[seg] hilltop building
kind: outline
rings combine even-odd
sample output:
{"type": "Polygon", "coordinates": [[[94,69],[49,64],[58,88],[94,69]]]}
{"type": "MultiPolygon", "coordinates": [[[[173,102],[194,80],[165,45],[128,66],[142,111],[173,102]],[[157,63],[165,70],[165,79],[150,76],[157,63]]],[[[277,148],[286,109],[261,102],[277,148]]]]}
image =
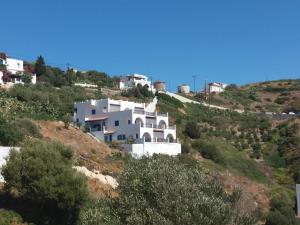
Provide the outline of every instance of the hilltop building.
{"type": "Polygon", "coordinates": [[[166,91],[166,83],[164,81],[158,80],[154,82],[154,88],[158,91],[166,91]]]}
{"type": "Polygon", "coordinates": [[[189,94],[190,93],[190,89],[189,85],[185,84],[181,84],[183,85],[178,86],[178,93],[189,94]]]}
{"type": "Polygon", "coordinates": [[[176,126],[169,126],[169,120],[168,113],[164,114],[158,113],[156,111],[156,105],[157,101],[156,98],[150,104],[138,103],[127,101],[107,99],[94,100],[90,100],[83,102],[76,102],[74,105],[75,111],[74,116],[74,120],[79,126],[83,126],[89,129],[91,134],[95,136],[98,140],[109,142],[116,141],[120,143],[124,150],[136,157],[140,157],[144,155],[150,155],[157,153],[172,155],[176,155],[181,153],[181,146],[176,137],[176,126]]]}
{"type": "Polygon", "coordinates": [[[10,58],[4,53],[0,53],[0,85],[5,85],[5,84],[9,86],[16,84],[23,84],[22,77],[25,73],[27,73],[31,75],[31,83],[35,84],[36,82],[36,75],[27,69],[27,68],[22,60],[10,58]]]}
{"type": "Polygon", "coordinates": [[[214,83],[209,83],[208,86],[208,91],[211,93],[220,93],[224,91],[227,85],[227,84],[222,83],[218,82],[212,82],[214,83]]]}
{"type": "Polygon", "coordinates": [[[153,91],[154,93],[155,89],[154,86],[153,86],[151,81],[149,80],[147,76],[138,74],[129,74],[131,75],[121,76],[120,78],[119,87],[121,90],[125,90],[136,86],[141,85],[142,87],[146,86],[147,87],[149,91],[153,91]]]}

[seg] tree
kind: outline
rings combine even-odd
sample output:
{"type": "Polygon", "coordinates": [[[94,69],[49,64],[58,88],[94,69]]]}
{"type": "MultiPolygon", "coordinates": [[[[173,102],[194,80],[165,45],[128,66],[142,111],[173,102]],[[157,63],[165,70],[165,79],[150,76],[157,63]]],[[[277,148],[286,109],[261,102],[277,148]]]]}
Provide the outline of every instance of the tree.
{"type": "Polygon", "coordinates": [[[32,75],[29,73],[24,73],[21,78],[22,79],[22,83],[23,81],[26,85],[27,84],[31,83],[32,79],[32,75]]]}
{"type": "Polygon", "coordinates": [[[68,67],[68,70],[66,72],[66,80],[69,85],[71,85],[75,79],[75,73],[73,69],[69,69],[68,67]]]}
{"type": "Polygon", "coordinates": [[[187,123],[185,127],[185,134],[189,137],[193,139],[201,138],[200,137],[201,134],[200,129],[198,125],[197,122],[191,121],[187,122],[187,123]]]}
{"type": "Polygon", "coordinates": [[[63,123],[64,121],[64,126],[67,130],[68,129],[70,124],[72,121],[72,117],[68,114],[64,115],[62,118],[63,123]]]}
{"type": "Polygon", "coordinates": [[[40,76],[46,73],[46,65],[43,57],[41,55],[39,56],[38,57],[35,64],[35,72],[37,76],[40,76]]]}
{"type": "Polygon", "coordinates": [[[50,143],[33,141],[29,143],[19,151],[12,150],[8,158],[7,163],[2,170],[2,174],[6,182],[4,188],[9,192],[13,189],[27,204],[29,203],[34,207],[33,211],[36,216],[34,218],[36,224],[74,224],[77,220],[80,208],[86,201],[88,197],[87,187],[85,178],[81,175],[74,172],[72,168],[72,159],[73,153],[69,148],[57,143],[50,143]]]}
{"type": "Polygon", "coordinates": [[[183,225],[238,225],[250,225],[255,223],[254,218],[240,214],[237,205],[240,196],[237,190],[230,195],[226,193],[222,185],[215,180],[208,177],[196,166],[187,163],[181,162],[179,158],[160,155],[155,155],[150,158],[145,157],[139,160],[131,160],[119,179],[118,194],[115,198],[111,198],[106,205],[104,200],[99,203],[99,207],[90,207],[82,212],[81,217],[82,224],[88,225],[107,224],[119,224],[134,225],[138,224],[183,225]],[[87,215],[99,215],[94,218],[87,215]]]}

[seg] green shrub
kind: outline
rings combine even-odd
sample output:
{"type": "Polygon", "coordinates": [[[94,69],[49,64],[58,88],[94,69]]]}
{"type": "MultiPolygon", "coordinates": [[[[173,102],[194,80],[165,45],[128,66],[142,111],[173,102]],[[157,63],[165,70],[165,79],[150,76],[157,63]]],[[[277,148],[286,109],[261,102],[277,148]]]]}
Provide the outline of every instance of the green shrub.
{"type": "Polygon", "coordinates": [[[279,97],[273,101],[278,104],[283,104],[290,99],[288,98],[290,97],[279,97]]]}
{"type": "Polygon", "coordinates": [[[210,179],[199,169],[181,162],[178,158],[159,155],[155,155],[150,158],[145,157],[139,160],[131,160],[120,177],[119,182],[118,190],[119,195],[114,198],[109,199],[107,203],[102,200],[81,212],[81,225],[96,225],[100,224],[111,225],[118,225],[124,224],[128,225],[145,224],[174,225],[204,225],[255,224],[254,217],[244,215],[240,212],[237,203],[240,196],[238,191],[236,190],[230,195],[226,193],[222,185],[214,179],[210,179]]]}
{"type": "Polygon", "coordinates": [[[19,151],[11,151],[6,164],[2,169],[2,174],[6,182],[4,188],[10,193],[11,190],[17,191],[18,195],[22,199],[26,200],[29,205],[33,205],[35,209],[32,210],[34,221],[38,224],[74,224],[77,220],[80,208],[88,198],[88,194],[86,180],[84,176],[76,173],[72,168],[72,158],[73,154],[70,149],[58,143],[30,142],[19,151]]]}
{"type": "Polygon", "coordinates": [[[194,139],[196,139],[200,137],[201,133],[199,125],[195,122],[194,121],[190,121],[186,123],[185,128],[185,132],[184,130],[185,135],[186,135],[191,138],[194,139]]]}
{"type": "Polygon", "coordinates": [[[3,225],[33,225],[32,223],[28,224],[29,223],[24,223],[22,217],[17,213],[13,211],[2,209],[0,209],[0,224],[3,225]]]}
{"type": "Polygon", "coordinates": [[[19,130],[20,133],[25,136],[29,136],[37,138],[41,138],[42,136],[40,132],[39,128],[34,122],[29,119],[25,118],[18,118],[12,122],[12,125],[14,129],[19,130]]]}
{"type": "Polygon", "coordinates": [[[224,158],[222,154],[220,149],[218,149],[218,147],[212,143],[208,143],[200,140],[198,140],[192,144],[192,147],[199,151],[204,158],[210,159],[214,161],[215,163],[224,164],[224,158]]]}
{"type": "Polygon", "coordinates": [[[0,115],[0,144],[6,146],[13,146],[19,143],[23,138],[23,136],[21,132],[17,129],[15,129],[9,121],[0,115]]]}
{"type": "Polygon", "coordinates": [[[157,95],[158,101],[162,102],[166,104],[171,105],[178,108],[183,108],[183,106],[184,106],[182,102],[175,98],[163,93],[158,93],[157,95]]]}

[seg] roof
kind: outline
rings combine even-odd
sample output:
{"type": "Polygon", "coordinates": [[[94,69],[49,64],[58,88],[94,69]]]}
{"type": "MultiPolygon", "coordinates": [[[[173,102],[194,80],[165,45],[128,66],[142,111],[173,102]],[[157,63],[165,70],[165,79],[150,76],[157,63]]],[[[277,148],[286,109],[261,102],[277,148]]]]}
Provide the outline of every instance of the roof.
{"type": "Polygon", "coordinates": [[[85,118],[85,120],[86,122],[91,121],[99,121],[104,120],[108,118],[107,116],[92,116],[85,118]]]}
{"type": "Polygon", "coordinates": [[[127,76],[127,77],[131,77],[140,78],[146,79],[147,77],[148,76],[137,74],[130,74],[128,75],[127,76]]]}

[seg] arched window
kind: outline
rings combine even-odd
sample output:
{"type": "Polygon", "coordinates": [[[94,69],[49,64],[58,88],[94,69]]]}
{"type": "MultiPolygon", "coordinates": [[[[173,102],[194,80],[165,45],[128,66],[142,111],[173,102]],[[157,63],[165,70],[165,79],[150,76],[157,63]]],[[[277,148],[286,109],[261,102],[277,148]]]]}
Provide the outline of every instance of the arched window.
{"type": "Polygon", "coordinates": [[[146,133],[143,134],[143,138],[145,141],[146,142],[151,142],[151,135],[150,134],[146,132],[146,133]]]}
{"type": "Polygon", "coordinates": [[[140,124],[141,128],[142,126],[143,128],[144,124],[142,119],[138,117],[137,119],[136,117],[135,124],[140,124]]]}
{"type": "Polygon", "coordinates": [[[159,128],[163,129],[167,128],[166,122],[163,120],[162,119],[159,123],[159,128]]]}
{"type": "Polygon", "coordinates": [[[167,137],[168,142],[173,143],[174,142],[174,138],[172,134],[168,134],[167,137]]]}

